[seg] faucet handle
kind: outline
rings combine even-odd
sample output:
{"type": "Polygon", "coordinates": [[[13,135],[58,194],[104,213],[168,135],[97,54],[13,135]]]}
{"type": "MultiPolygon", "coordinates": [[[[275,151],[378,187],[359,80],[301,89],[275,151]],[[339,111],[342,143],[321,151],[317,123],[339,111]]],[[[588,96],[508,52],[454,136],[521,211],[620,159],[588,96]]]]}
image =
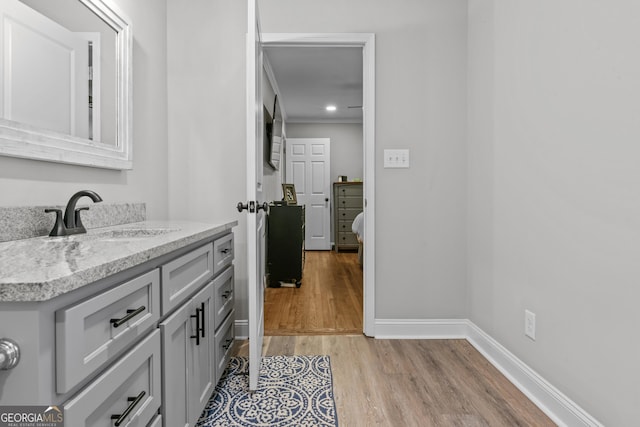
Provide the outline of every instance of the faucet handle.
{"type": "Polygon", "coordinates": [[[86,230],[83,224],[82,224],[80,212],[84,210],[89,210],[89,207],[82,207],[75,209],[75,220],[76,228],[86,231],[86,230]]]}
{"type": "Polygon", "coordinates": [[[45,209],[46,213],[56,212],[56,218],[54,226],[48,236],[56,237],[54,236],[63,236],[67,234],[63,221],[62,213],[62,209],[45,209]]]}

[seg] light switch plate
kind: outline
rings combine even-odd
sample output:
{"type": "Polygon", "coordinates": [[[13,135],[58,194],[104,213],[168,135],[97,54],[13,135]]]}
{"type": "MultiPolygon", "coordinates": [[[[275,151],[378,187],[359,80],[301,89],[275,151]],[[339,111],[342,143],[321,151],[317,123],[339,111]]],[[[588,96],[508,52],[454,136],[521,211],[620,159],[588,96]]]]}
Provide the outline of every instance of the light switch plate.
{"type": "Polygon", "coordinates": [[[409,149],[384,149],[384,168],[409,168],[409,149]]]}

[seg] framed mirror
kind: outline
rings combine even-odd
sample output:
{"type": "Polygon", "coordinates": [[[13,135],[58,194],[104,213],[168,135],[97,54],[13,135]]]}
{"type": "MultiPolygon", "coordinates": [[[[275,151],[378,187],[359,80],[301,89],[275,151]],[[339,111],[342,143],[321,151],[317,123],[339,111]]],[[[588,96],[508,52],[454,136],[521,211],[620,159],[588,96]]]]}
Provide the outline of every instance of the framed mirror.
{"type": "Polygon", "coordinates": [[[132,169],[131,55],[132,47],[131,21],[109,0],[1,0],[0,6],[0,155],[120,170],[132,169]]]}

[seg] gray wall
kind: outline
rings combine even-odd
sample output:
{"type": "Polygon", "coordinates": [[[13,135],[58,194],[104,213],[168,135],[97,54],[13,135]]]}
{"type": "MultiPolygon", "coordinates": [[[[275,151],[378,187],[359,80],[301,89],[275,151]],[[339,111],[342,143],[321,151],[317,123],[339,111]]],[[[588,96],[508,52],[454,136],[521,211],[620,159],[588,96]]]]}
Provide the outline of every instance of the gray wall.
{"type": "Polygon", "coordinates": [[[92,189],[98,192],[106,202],[121,202],[146,201],[148,217],[154,219],[163,219],[167,217],[167,138],[166,125],[167,113],[166,90],[166,46],[165,3],[152,0],[115,0],[134,23],[133,60],[133,90],[133,155],[134,169],[130,171],[115,171],[21,159],[0,156],[0,206],[40,205],[56,205],[65,204],[71,195],[80,189],[92,189]]]}
{"type": "Polygon", "coordinates": [[[237,306],[236,319],[248,319],[246,256],[246,213],[240,214],[234,208],[239,201],[246,201],[245,89],[246,5],[245,1],[229,0],[213,2],[209,0],[167,0],[167,60],[169,117],[168,121],[169,183],[169,210],[171,218],[218,222],[238,220],[240,225],[234,229],[236,254],[235,267],[237,306]]]}
{"type": "Polygon", "coordinates": [[[363,179],[363,131],[362,124],[328,123],[315,123],[311,124],[295,123],[287,123],[287,137],[292,138],[331,138],[331,157],[330,176],[333,183],[337,180],[338,175],[346,175],[350,181],[356,178],[363,179]]]}
{"type": "MultiPolygon", "coordinates": [[[[313,0],[270,0],[259,2],[263,32],[370,32],[376,34],[376,261],[376,318],[444,318],[466,317],[466,127],[466,48],[467,2],[463,0],[406,0],[391,2],[384,0],[329,0],[320,2],[313,0]],[[411,169],[382,169],[383,148],[407,148],[411,150],[411,169]]],[[[292,136],[288,123],[286,136],[292,136]]]]}
{"type": "Polygon", "coordinates": [[[640,342],[638,338],[640,285],[640,167],[640,123],[638,119],[640,92],[640,59],[638,52],[640,2],[525,1],[470,0],[469,7],[469,307],[472,320],[604,424],[616,427],[638,423],[640,342]],[[537,313],[537,338],[535,342],[523,336],[524,309],[537,313]]]}

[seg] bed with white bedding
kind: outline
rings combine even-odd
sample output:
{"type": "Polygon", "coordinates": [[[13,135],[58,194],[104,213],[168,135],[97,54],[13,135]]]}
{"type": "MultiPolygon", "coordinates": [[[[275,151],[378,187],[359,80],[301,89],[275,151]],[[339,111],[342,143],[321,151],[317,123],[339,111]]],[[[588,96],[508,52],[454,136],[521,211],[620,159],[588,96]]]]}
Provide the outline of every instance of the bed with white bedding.
{"type": "Polygon", "coordinates": [[[361,265],[363,261],[363,253],[364,231],[364,212],[360,212],[353,221],[352,226],[352,232],[356,235],[359,246],[358,247],[358,259],[361,265]]]}

